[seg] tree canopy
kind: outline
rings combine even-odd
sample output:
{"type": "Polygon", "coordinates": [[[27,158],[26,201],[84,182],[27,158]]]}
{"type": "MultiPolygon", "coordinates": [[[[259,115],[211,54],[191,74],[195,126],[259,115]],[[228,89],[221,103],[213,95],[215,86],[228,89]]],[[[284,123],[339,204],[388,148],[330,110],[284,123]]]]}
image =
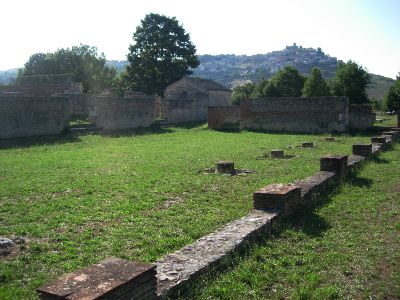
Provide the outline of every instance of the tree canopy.
{"type": "Polygon", "coordinates": [[[366,90],[371,81],[371,77],[368,73],[364,68],[353,61],[349,60],[347,63],[339,62],[337,69],[336,75],[333,81],[332,89],[335,96],[345,96],[349,97],[350,103],[355,104],[361,104],[369,102],[367,92],[366,90]]]}
{"type": "Polygon", "coordinates": [[[242,100],[251,98],[251,96],[255,88],[255,84],[251,83],[245,83],[244,85],[240,85],[234,88],[232,96],[232,103],[237,105],[241,103],[239,102],[242,100]]]}
{"type": "Polygon", "coordinates": [[[274,92],[276,92],[282,97],[300,97],[302,93],[303,85],[304,87],[305,77],[300,74],[297,69],[291,66],[287,66],[277,72],[271,79],[271,84],[273,84],[276,89],[274,92]]]}
{"type": "Polygon", "coordinates": [[[130,89],[152,94],[162,95],[164,90],[167,86],[183,77],[192,73],[190,69],[198,66],[199,62],[196,53],[196,48],[192,43],[189,35],[179,23],[175,17],[171,18],[161,15],[152,13],[145,16],[133,35],[135,44],[129,46],[129,52],[127,56],[129,64],[126,70],[126,75],[127,85],[130,89]]]}
{"type": "Polygon", "coordinates": [[[384,99],[384,108],[389,111],[400,111],[400,71],[399,74],[396,79],[395,83],[390,87],[384,99]]]}
{"type": "Polygon", "coordinates": [[[79,46],[73,46],[72,48],[60,49],[53,53],[39,53],[33,54],[25,64],[23,68],[18,71],[17,83],[38,83],[42,82],[53,83],[61,82],[65,80],[65,76],[60,76],[60,74],[71,76],[74,82],[81,82],[85,93],[91,92],[92,93],[99,92],[105,88],[111,86],[116,74],[116,70],[106,66],[106,60],[103,53],[98,56],[97,48],[82,44],[79,46]]]}
{"type": "Polygon", "coordinates": [[[317,68],[313,68],[310,75],[306,80],[302,91],[302,96],[305,97],[313,97],[328,96],[331,94],[328,86],[326,82],[322,76],[321,71],[317,68]]]}

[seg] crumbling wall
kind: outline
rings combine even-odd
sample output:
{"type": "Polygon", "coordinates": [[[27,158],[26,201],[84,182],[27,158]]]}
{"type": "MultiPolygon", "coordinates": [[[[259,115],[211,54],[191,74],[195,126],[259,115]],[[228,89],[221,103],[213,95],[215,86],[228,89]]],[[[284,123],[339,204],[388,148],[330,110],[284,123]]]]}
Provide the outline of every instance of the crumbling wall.
{"type": "Polygon", "coordinates": [[[46,135],[60,134],[67,125],[69,117],[69,103],[68,98],[56,96],[49,97],[43,96],[30,97],[17,95],[0,95],[0,139],[14,138],[31,136],[46,135]]]}
{"type": "Polygon", "coordinates": [[[227,129],[240,129],[240,107],[236,105],[230,106],[208,106],[208,127],[212,129],[218,129],[216,130],[227,129]]]}
{"type": "Polygon", "coordinates": [[[349,125],[349,105],[347,97],[329,97],[307,98],[283,97],[276,97],[274,98],[268,98],[247,100],[243,100],[240,105],[240,124],[241,128],[246,129],[276,131],[303,132],[310,132],[314,133],[323,132],[343,132],[347,130],[349,125]]]}
{"type": "Polygon", "coordinates": [[[214,91],[210,91],[208,92],[209,96],[209,106],[231,106],[232,104],[231,98],[232,94],[232,92],[227,90],[216,90],[214,91]]]}
{"type": "Polygon", "coordinates": [[[208,114],[208,94],[199,92],[185,92],[178,94],[171,95],[162,100],[163,111],[165,115],[166,120],[171,123],[178,123],[198,121],[206,121],[208,114]]]}
{"type": "Polygon", "coordinates": [[[58,84],[30,84],[12,85],[0,86],[0,94],[6,93],[13,94],[21,94],[25,96],[48,96],[56,94],[62,94],[67,91],[67,92],[71,92],[71,89],[73,89],[73,92],[79,92],[79,87],[69,84],[65,84],[62,83],[58,84]]]}
{"type": "Polygon", "coordinates": [[[120,130],[142,127],[148,127],[155,122],[155,105],[156,97],[152,96],[136,96],[133,98],[122,98],[102,96],[89,96],[88,102],[89,120],[94,123],[99,127],[107,131],[120,130]]]}
{"type": "Polygon", "coordinates": [[[349,110],[349,127],[352,129],[366,129],[372,126],[375,120],[375,115],[372,110],[372,107],[369,105],[350,105],[349,110]]]}

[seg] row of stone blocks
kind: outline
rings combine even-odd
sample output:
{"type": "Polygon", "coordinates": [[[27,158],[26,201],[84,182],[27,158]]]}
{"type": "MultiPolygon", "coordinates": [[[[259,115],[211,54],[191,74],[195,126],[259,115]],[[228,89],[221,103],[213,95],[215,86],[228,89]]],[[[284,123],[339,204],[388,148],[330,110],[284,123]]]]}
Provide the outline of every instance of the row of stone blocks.
{"type": "MultiPolygon", "coordinates": [[[[157,278],[156,265],[128,261],[116,258],[109,258],[98,263],[78,271],[69,274],[51,283],[41,286],[38,290],[39,298],[44,300],[67,299],[128,299],[147,300],[158,299],[157,290],[164,296],[168,294],[168,289],[175,289],[183,281],[180,279],[166,284],[166,288],[158,286],[157,278]]],[[[254,192],[253,197],[255,211],[268,211],[274,213],[261,218],[256,212],[242,220],[234,221],[228,234],[233,236],[232,227],[237,232],[237,224],[256,222],[272,219],[275,213],[287,216],[291,214],[304,204],[304,195],[316,187],[320,186],[330,179],[339,176],[343,176],[351,164],[347,155],[328,155],[320,158],[320,173],[293,184],[286,185],[280,184],[273,184],[254,192]]],[[[352,161],[360,162],[380,149],[386,149],[386,144],[399,138],[400,130],[397,128],[390,132],[385,132],[384,136],[371,138],[372,144],[361,144],[353,145],[353,154],[360,159],[352,157],[352,161]]],[[[237,237],[233,237],[232,249],[237,249],[237,237]]],[[[222,167],[231,171],[233,166],[229,163],[222,167]]],[[[200,248],[204,248],[203,242],[210,242],[206,236],[201,242],[200,248]]],[[[253,228],[261,228],[262,224],[253,225],[253,228]]],[[[191,275],[186,274],[187,279],[196,272],[195,269],[191,275]]],[[[192,244],[188,249],[194,249],[192,244]]],[[[190,265],[192,259],[188,259],[190,265]]],[[[219,234],[213,232],[214,236],[219,234]]],[[[179,263],[175,261],[172,265],[179,263]]],[[[186,248],[183,252],[188,252],[186,248]]],[[[162,268],[158,264],[157,268],[162,268]]],[[[175,274],[176,270],[171,271],[175,274]]]]}

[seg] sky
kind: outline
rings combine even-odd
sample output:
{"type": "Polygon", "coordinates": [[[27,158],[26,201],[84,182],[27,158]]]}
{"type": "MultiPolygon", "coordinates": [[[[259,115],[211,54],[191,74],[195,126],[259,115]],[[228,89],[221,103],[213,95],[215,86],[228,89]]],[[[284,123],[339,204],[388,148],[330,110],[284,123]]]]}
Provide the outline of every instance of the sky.
{"type": "Polygon", "coordinates": [[[280,50],[295,43],[304,47],[321,48],[325,53],[345,61],[351,59],[366,68],[369,72],[393,78],[400,72],[400,0],[249,0],[243,1],[229,0],[209,0],[195,1],[185,0],[115,0],[111,1],[99,0],[3,0],[0,7],[1,42],[0,47],[0,70],[22,67],[32,54],[40,52],[50,52],[82,43],[97,47],[99,52],[103,52],[108,60],[125,60],[129,45],[134,43],[131,36],[147,13],[157,13],[176,18],[190,35],[198,54],[244,54],[249,55],[280,50]]]}

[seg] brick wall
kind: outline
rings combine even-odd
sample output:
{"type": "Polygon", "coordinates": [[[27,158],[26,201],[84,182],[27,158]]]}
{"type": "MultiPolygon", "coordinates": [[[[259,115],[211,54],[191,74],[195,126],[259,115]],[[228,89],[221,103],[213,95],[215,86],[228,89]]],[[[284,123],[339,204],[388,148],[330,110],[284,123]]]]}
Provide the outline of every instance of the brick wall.
{"type": "Polygon", "coordinates": [[[240,125],[240,107],[236,105],[231,106],[208,106],[208,127],[212,129],[239,129],[240,125]]]}
{"type": "Polygon", "coordinates": [[[349,108],[349,127],[353,129],[366,129],[372,126],[375,120],[375,115],[372,110],[372,107],[369,105],[350,105],[349,108]]]}
{"type": "Polygon", "coordinates": [[[198,121],[206,121],[208,113],[207,109],[208,107],[208,94],[199,92],[186,92],[184,93],[171,95],[164,99],[162,101],[164,116],[168,122],[174,123],[178,123],[198,121]]]}
{"type": "Polygon", "coordinates": [[[15,95],[0,95],[0,139],[24,137],[31,136],[60,134],[68,123],[69,113],[69,102],[67,98],[55,96],[51,97],[41,96],[31,97],[15,95]]]}
{"type": "Polygon", "coordinates": [[[89,108],[89,120],[95,123],[99,127],[107,131],[128,129],[140,127],[148,127],[155,122],[155,105],[156,97],[152,96],[139,96],[132,98],[121,98],[97,96],[89,96],[88,104],[89,108]]]}
{"type": "Polygon", "coordinates": [[[210,91],[208,92],[209,96],[209,106],[228,106],[232,105],[232,103],[231,99],[232,93],[231,91],[223,90],[218,90],[214,91],[210,91]]]}
{"type": "Polygon", "coordinates": [[[246,129],[276,131],[305,132],[343,132],[348,129],[349,121],[349,106],[347,97],[329,97],[307,98],[278,97],[280,98],[270,98],[247,100],[242,101],[240,107],[241,128],[246,129]]]}
{"type": "Polygon", "coordinates": [[[62,84],[48,84],[44,85],[16,85],[0,86],[0,93],[12,93],[34,96],[49,96],[55,94],[64,93],[64,91],[68,90],[69,86],[70,85],[62,84]]]}

